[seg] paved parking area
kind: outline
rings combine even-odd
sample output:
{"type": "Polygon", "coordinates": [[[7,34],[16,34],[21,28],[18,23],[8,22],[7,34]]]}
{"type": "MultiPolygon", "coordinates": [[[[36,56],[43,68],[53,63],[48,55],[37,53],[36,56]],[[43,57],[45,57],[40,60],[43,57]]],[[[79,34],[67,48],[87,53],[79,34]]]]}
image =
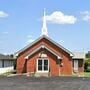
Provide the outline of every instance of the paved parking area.
{"type": "Polygon", "coordinates": [[[90,90],[90,78],[74,77],[59,77],[45,78],[43,77],[39,78],[35,78],[23,76],[15,76],[11,77],[0,77],[0,90],[90,90]]]}

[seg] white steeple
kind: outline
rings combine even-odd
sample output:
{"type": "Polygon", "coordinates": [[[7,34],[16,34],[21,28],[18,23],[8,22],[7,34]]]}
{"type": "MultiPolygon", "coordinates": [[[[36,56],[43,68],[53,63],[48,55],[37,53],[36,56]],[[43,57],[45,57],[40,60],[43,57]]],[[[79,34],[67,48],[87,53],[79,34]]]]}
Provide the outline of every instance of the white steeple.
{"type": "Polygon", "coordinates": [[[46,23],[46,19],[45,10],[44,8],[44,12],[43,21],[43,25],[41,35],[45,35],[48,36],[48,33],[46,23]]]}

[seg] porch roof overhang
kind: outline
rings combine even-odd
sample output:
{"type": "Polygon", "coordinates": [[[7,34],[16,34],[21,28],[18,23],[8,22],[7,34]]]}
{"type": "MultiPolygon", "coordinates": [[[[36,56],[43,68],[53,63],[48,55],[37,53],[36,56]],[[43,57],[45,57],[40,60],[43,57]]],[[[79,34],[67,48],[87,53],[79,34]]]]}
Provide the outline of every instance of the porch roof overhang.
{"type": "Polygon", "coordinates": [[[41,49],[46,49],[47,50],[54,55],[59,59],[62,59],[58,54],[44,45],[41,45],[41,46],[34,50],[24,58],[27,59],[36,52],[40,50],[41,49]]]}
{"type": "Polygon", "coordinates": [[[85,59],[85,53],[83,52],[73,52],[74,56],[72,59],[74,60],[77,59],[79,60],[80,58],[80,60],[83,59],[81,60],[85,59]]]}

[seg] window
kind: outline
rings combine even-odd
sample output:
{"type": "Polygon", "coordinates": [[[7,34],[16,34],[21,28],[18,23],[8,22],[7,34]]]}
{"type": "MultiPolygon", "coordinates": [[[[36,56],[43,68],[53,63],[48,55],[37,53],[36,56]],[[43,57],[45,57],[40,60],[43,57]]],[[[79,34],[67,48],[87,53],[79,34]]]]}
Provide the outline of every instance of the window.
{"type": "Polygon", "coordinates": [[[42,70],[42,60],[38,60],[38,70],[42,70]]]}
{"type": "Polygon", "coordinates": [[[38,66],[37,68],[39,69],[36,71],[48,71],[49,70],[48,65],[48,60],[46,59],[38,59],[38,64],[37,62],[38,66]]]}
{"type": "Polygon", "coordinates": [[[8,67],[12,67],[13,65],[13,60],[0,60],[0,68],[8,67]]]}
{"type": "Polygon", "coordinates": [[[3,66],[6,67],[12,67],[13,65],[13,60],[4,60],[3,66]]]}
{"type": "Polygon", "coordinates": [[[48,60],[44,60],[44,70],[48,70],[48,60]]]}

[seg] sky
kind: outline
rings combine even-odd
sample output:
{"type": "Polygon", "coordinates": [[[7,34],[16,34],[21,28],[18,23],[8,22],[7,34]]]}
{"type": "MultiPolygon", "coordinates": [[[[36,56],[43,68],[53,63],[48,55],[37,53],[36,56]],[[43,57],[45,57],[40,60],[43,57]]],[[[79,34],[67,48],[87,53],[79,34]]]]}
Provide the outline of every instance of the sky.
{"type": "Polygon", "coordinates": [[[48,31],[49,37],[66,48],[70,51],[75,52],[85,52],[90,51],[90,11],[90,0],[0,0],[0,53],[5,54],[12,54],[16,52],[24,47],[35,40],[40,37],[42,26],[42,20],[44,9],[45,7],[46,11],[46,18],[48,31]]]}

